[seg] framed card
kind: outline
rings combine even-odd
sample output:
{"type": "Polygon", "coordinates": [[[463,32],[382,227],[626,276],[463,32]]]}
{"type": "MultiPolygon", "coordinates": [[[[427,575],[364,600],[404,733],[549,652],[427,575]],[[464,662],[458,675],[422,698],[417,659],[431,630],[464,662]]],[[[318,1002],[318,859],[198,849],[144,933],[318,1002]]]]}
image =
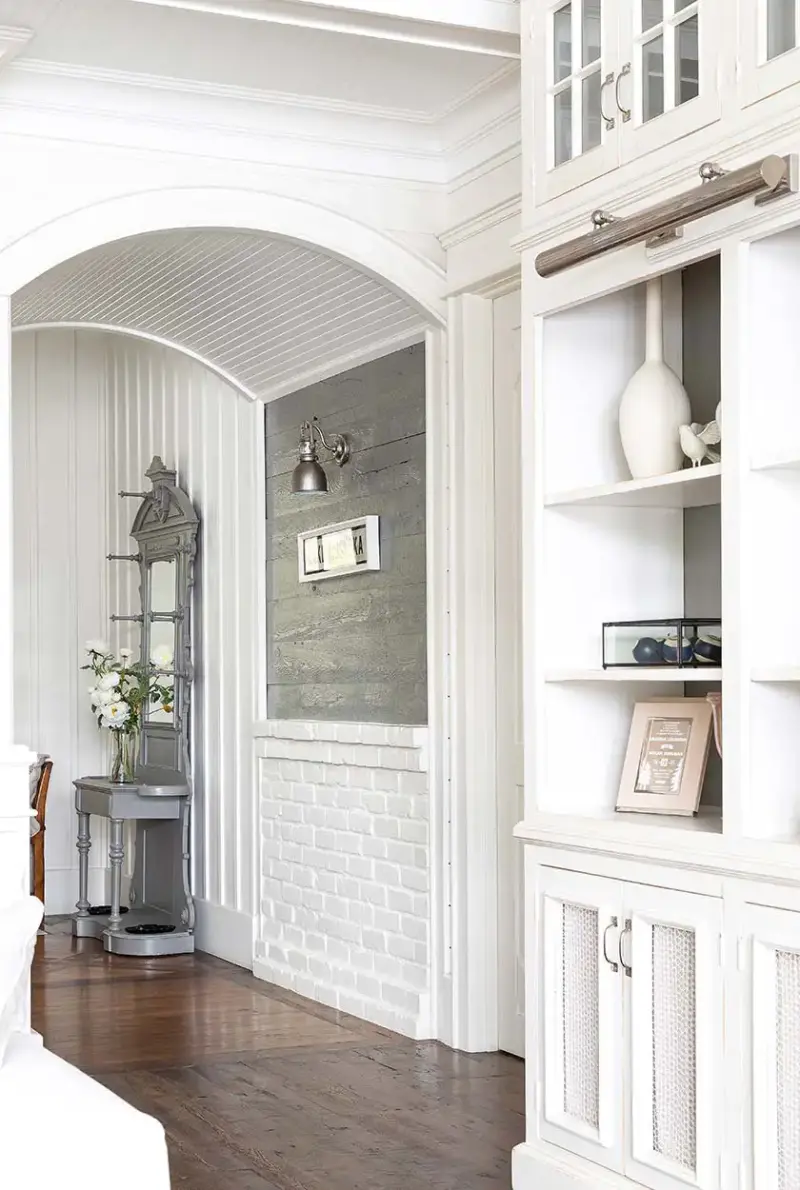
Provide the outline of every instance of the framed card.
{"type": "Polygon", "coordinates": [[[697,813],[705,774],[712,735],[713,713],[711,705],[704,699],[666,699],[635,704],[617,803],[616,810],[691,816],[697,813]]]}

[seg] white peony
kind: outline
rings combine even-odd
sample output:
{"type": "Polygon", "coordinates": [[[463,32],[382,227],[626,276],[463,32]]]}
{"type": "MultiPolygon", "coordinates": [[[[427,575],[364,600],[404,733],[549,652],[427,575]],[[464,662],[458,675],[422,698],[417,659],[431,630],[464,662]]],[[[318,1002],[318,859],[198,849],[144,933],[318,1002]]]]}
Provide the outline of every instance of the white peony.
{"type": "Polygon", "coordinates": [[[86,643],[86,647],[87,651],[105,656],[110,653],[110,648],[107,642],[97,639],[99,640],[91,640],[86,643]]]}
{"type": "Polygon", "coordinates": [[[173,649],[168,645],[158,645],[151,652],[151,661],[158,669],[165,670],[173,669],[173,649]]]}
{"type": "Polygon", "coordinates": [[[103,726],[114,728],[119,728],[126,722],[130,715],[130,707],[126,702],[119,700],[110,703],[104,707],[103,726]]]}
{"type": "Polygon", "coordinates": [[[110,672],[105,674],[99,679],[98,686],[101,690],[111,690],[118,686],[120,682],[120,675],[115,672],[110,672]]]}
{"type": "Polygon", "coordinates": [[[119,653],[120,658],[124,661],[126,661],[132,658],[134,653],[133,649],[125,647],[126,648],[120,648],[119,653]]]}

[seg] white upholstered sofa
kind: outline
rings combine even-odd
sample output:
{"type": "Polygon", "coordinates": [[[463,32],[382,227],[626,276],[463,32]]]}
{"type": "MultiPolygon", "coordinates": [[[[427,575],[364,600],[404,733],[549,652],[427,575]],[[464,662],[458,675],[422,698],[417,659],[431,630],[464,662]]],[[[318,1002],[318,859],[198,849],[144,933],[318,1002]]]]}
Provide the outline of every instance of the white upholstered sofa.
{"type": "Polygon", "coordinates": [[[27,752],[16,764],[0,764],[0,1187],[4,1190],[84,1190],[169,1190],[170,1184],[164,1129],[158,1121],[137,1111],[100,1084],[48,1051],[38,1035],[30,1031],[30,964],[43,909],[41,902],[27,895],[30,819],[27,752]]]}

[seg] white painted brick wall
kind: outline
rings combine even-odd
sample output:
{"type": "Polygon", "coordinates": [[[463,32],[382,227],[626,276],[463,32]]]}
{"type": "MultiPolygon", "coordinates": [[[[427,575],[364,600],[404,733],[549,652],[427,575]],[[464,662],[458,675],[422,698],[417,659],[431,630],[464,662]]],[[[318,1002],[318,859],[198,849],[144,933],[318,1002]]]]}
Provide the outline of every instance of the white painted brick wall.
{"type": "Polygon", "coordinates": [[[423,727],[301,721],[272,721],[259,725],[256,742],[261,824],[261,901],[254,971],[258,976],[326,1004],[416,1038],[430,1037],[430,873],[427,729],[423,727]]]}

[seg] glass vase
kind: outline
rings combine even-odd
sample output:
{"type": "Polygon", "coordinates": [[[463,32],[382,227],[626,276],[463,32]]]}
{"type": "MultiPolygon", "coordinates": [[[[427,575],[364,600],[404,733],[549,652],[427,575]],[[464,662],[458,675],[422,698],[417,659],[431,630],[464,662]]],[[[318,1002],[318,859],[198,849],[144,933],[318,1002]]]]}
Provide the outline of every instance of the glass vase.
{"type": "Polygon", "coordinates": [[[134,783],[139,753],[139,731],[130,731],[116,730],[111,732],[112,742],[111,781],[115,783],[134,783]]]}

